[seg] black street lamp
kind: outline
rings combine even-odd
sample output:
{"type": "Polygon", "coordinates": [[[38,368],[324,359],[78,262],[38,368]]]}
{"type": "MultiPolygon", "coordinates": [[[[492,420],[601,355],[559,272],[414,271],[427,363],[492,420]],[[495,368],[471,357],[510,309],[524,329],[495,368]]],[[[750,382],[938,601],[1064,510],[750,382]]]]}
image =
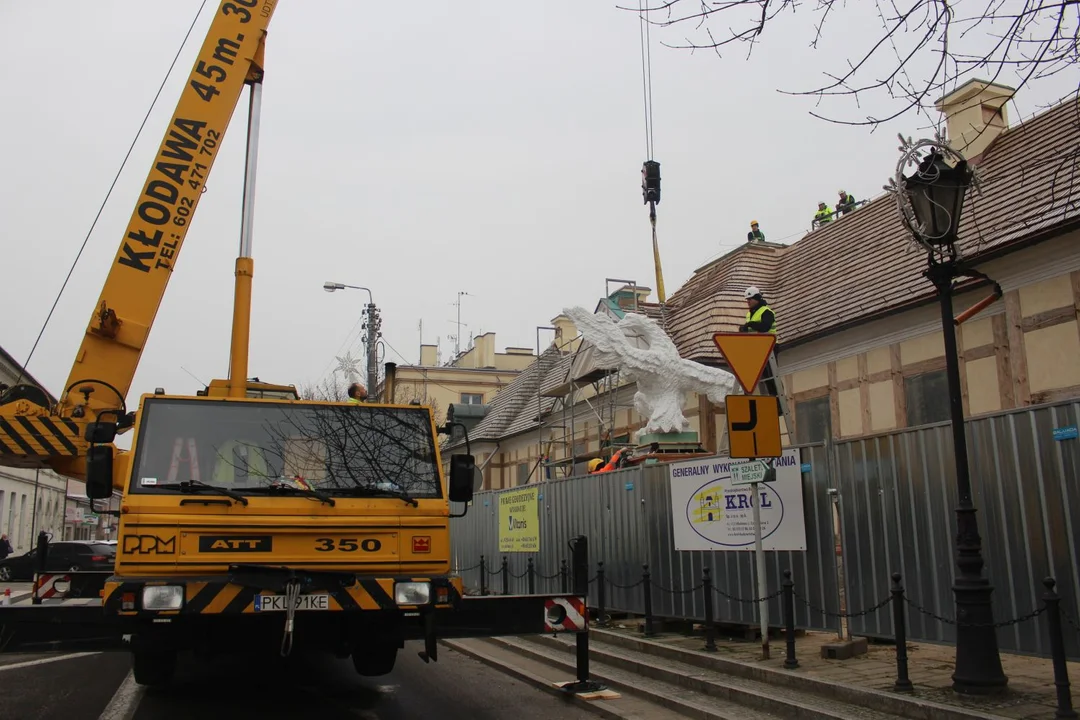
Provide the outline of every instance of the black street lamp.
{"type": "Polygon", "coordinates": [[[907,140],[901,149],[905,151],[892,188],[906,226],[928,254],[928,267],[924,274],[935,286],[939,297],[945,354],[958,493],[956,540],[958,574],[953,586],[956,606],[957,636],[955,670],[952,677],[954,691],[969,694],[986,694],[1004,691],[1008,681],[1001,664],[992,607],[992,586],[982,573],[984,563],[976,513],[972,498],[955,326],[1001,296],[1001,287],[981,273],[962,266],[956,244],[962,209],[967,189],[973,185],[977,188],[977,178],[965,159],[941,141],[924,141],[914,144],[907,140]],[[953,281],[963,277],[981,278],[993,286],[995,293],[955,319],[953,315],[953,281]],[[911,176],[902,176],[903,169],[925,146],[931,149],[911,176]],[[956,162],[951,166],[945,161],[947,155],[956,162]]]}

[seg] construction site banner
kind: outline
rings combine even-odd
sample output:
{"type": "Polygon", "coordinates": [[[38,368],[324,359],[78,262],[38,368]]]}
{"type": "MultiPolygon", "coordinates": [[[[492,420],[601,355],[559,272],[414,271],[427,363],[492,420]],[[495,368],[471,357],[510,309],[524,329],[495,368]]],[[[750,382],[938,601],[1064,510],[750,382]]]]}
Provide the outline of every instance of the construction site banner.
{"type": "MultiPolygon", "coordinates": [[[[705,459],[674,463],[669,467],[675,549],[681,551],[753,550],[755,542],[753,503],[754,496],[753,485],[733,483],[731,458],[714,456],[705,459]]],[[[800,458],[798,449],[786,449],[781,457],[775,459],[775,481],[757,484],[762,528],[763,549],[767,551],[806,551],[806,538],[800,458]]]]}
{"type": "Polygon", "coordinates": [[[503,553],[531,553],[540,551],[540,527],[538,505],[538,487],[498,494],[499,506],[498,520],[499,524],[499,551],[503,553]]]}

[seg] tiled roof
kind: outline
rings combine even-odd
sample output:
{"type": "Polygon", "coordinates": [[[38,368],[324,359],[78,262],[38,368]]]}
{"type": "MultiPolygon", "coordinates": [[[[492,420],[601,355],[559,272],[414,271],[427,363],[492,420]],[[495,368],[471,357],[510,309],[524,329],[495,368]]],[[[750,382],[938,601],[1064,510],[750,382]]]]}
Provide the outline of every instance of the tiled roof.
{"type": "Polygon", "coordinates": [[[771,304],[775,293],[775,270],[781,253],[785,251],[785,246],[771,243],[757,243],[745,245],[698,269],[688,282],[667,300],[668,332],[684,358],[710,362],[722,360],[711,338],[713,333],[721,331],[733,331],[745,320],[746,306],[744,291],[750,285],[756,285],[771,304]]]}
{"type": "Polygon", "coordinates": [[[643,302],[638,305],[639,313],[644,315],[660,323],[662,316],[661,306],[657,303],[643,302]]]}
{"type": "MultiPolygon", "coordinates": [[[[777,315],[779,344],[787,345],[929,299],[934,295],[933,286],[922,276],[926,255],[913,247],[901,222],[893,197],[884,194],[859,209],[812,232],[789,247],[770,244],[746,244],[701,269],[668,300],[668,329],[683,357],[711,363],[722,360],[710,339],[713,332],[733,329],[746,316],[742,289],[751,284],[759,286],[777,315]]],[[[972,260],[1009,249],[1010,245],[1030,239],[1034,234],[1080,219],[1080,170],[1076,148],[1080,145],[1080,103],[1070,100],[1002,133],[977,159],[982,187],[980,194],[969,193],[960,227],[960,246],[965,258],[972,260]]]]}
{"type": "MultiPolygon", "coordinates": [[[[921,275],[926,263],[925,254],[911,246],[892,197],[886,195],[814,232],[784,251],[779,266],[779,283],[773,305],[779,319],[779,343],[788,344],[830,328],[864,320],[934,296],[933,285],[921,275]]],[[[968,194],[961,222],[958,243],[965,258],[972,260],[1032,236],[1035,232],[1072,220],[1080,215],[1076,149],[1080,144],[1080,104],[1069,101],[1001,134],[976,160],[982,186],[980,194],[968,194]]]]}
{"type": "Polygon", "coordinates": [[[541,397],[538,407],[537,399],[538,389],[559,384],[565,377],[570,356],[551,346],[546,350],[511,382],[500,390],[490,404],[489,412],[470,434],[470,441],[495,440],[511,436],[537,427],[537,407],[544,413],[549,412],[555,401],[554,397],[541,397]]]}

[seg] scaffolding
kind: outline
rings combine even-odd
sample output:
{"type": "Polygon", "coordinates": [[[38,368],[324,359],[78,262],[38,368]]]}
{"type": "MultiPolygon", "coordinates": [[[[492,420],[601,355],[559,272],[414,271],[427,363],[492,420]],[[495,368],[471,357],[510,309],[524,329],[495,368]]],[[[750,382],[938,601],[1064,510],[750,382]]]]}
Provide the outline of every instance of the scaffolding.
{"type": "MultiPolygon", "coordinates": [[[[548,354],[546,365],[538,365],[538,380],[536,386],[536,400],[538,444],[538,459],[530,473],[530,483],[535,471],[543,481],[573,476],[577,465],[595,458],[607,460],[620,448],[634,445],[629,442],[617,442],[618,410],[633,408],[633,403],[620,397],[624,385],[619,368],[603,368],[595,365],[592,347],[587,345],[580,333],[574,338],[556,345],[557,354],[548,354]],[[598,430],[599,449],[590,453],[586,440],[583,448],[577,438],[579,407],[583,403],[582,410],[589,422],[595,418],[598,430]],[[558,362],[564,364],[559,381],[553,384],[549,377],[558,362]]],[[[631,312],[639,312],[637,281],[606,278],[604,302],[611,302],[611,283],[617,283],[632,293],[631,312]]],[[[537,350],[540,357],[539,335],[541,330],[555,330],[549,326],[537,326],[537,350]]]]}

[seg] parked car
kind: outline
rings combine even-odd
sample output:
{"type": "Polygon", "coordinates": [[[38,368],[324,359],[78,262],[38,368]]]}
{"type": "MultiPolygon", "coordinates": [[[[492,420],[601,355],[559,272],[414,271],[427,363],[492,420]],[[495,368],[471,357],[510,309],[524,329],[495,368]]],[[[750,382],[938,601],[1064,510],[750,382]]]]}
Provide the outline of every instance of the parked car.
{"type": "MultiPolygon", "coordinates": [[[[46,562],[46,571],[53,572],[88,570],[106,571],[114,568],[116,545],[97,541],[58,541],[49,544],[46,562]]],[[[0,581],[32,581],[34,573],[38,568],[37,547],[24,554],[8,557],[0,562],[0,581]]]]}

